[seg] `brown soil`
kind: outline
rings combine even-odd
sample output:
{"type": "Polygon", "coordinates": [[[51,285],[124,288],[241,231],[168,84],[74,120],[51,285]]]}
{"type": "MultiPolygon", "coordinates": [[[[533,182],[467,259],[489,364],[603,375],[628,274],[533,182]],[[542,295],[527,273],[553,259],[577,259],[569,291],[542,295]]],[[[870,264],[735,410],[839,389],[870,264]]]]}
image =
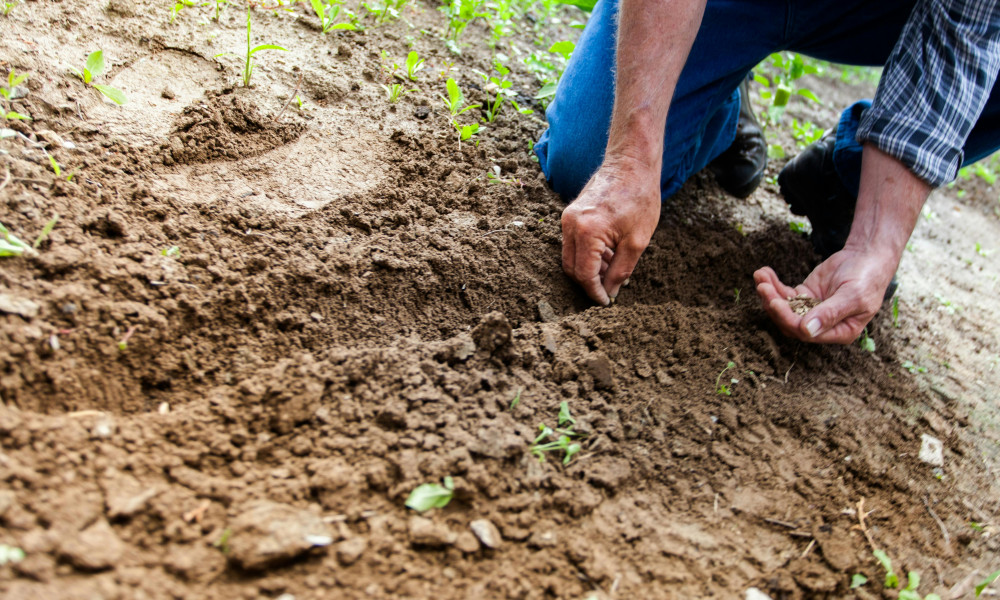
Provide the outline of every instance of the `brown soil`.
{"type": "MultiPolygon", "coordinates": [[[[256,11],[254,40],[291,49],[258,54],[253,89],[237,87],[237,58],[215,56],[245,44],[244,14],[229,7],[220,23],[204,22],[210,9],[186,8],[171,26],[163,5],[116,0],[104,3],[29,2],[0,19],[0,71],[28,72],[28,95],[13,106],[34,120],[10,125],[24,136],[0,143],[0,222],[30,241],[55,213],[61,221],[34,258],[1,259],[0,292],[12,313],[0,313],[0,543],[23,548],[26,560],[0,567],[0,590],[9,598],[539,598],[738,598],[753,585],[775,598],[879,597],[880,572],[858,522],[860,500],[869,534],[905,570],[923,574],[921,590],[963,599],[996,564],[1000,452],[997,263],[972,252],[970,238],[995,245],[1000,226],[981,184],[960,200],[950,191],[931,198],[938,219],[922,222],[900,272],[899,327],[885,309],[869,327],[878,351],[805,345],[787,340],[771,325],[753,293],[752,271],[767,263],[789,280],[802,279],[816,261],[770,183],[744,203],[725,197],[708,175],[697,176],[666,206],[658,232],[629,285],[612,308],[593,308],[560,271],[559,203],[527,152],[544,123],[509,113],[461,150],[438,98],[445,61],[473,101],[483,101],[475,72],[488,65],[481,41],[457,58],[421,29],[443,31],[445,20],[433,7],[410,6],[401,20],[359,33],[318,34],[301,5],[291,12],[256,11]],[[379,85],[381,49],[401,63],[410,42],[430,62],[413,92],[389,106],[379,85]],[[553,426],[563,400],[575,418],[583,450],[565,467],[557,451],[541,462],[529,452],[540,423],[553,426]],[[64,72],[99,46],[106,51],[109,83],[125,90],[130,104],[114,107],[64,72]],[[453,502],[419,517],[403,505],[414,486],[454,477],[453,502]],[[945,463],[939,471],[916,458],[925,432],[945,442],[945,463]],[[302,74],[306,111],[292,105],[274,121],[302,74]],[[74,178],[54,177],[43,146],[74,178]],[[874,583],[849,592],[851,575],[860,571],[874,583]],[[498,167],[503,184],[486,179],[498,167]]],[[[530,98],[538,85],[519,65],[514,86],[530,98]]],[[[525,54],[533,49],[527,32],[512,42],[525,54]]],[[[476,23],[466,33],[469,43],[485,34],[476,23]]]]}

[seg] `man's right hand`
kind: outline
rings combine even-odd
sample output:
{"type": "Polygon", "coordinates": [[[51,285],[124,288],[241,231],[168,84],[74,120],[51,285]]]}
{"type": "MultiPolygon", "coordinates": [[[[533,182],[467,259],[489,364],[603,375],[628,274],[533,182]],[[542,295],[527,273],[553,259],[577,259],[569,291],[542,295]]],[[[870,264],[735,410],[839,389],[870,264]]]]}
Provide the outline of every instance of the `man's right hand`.
{"type": "Polygon", "coordinates": [[[648,245],[659,219],[661,203],[659,164],[655,170],[638,161],[624,160],[607,160],[593,176],[575,201],[566,207],[562,215],[563,248],[562,255],[563,268],[568,275],[580,284],[592,299],[606,306],[616,297],[622,284],[630,277],[642,253],[648,245]]]}

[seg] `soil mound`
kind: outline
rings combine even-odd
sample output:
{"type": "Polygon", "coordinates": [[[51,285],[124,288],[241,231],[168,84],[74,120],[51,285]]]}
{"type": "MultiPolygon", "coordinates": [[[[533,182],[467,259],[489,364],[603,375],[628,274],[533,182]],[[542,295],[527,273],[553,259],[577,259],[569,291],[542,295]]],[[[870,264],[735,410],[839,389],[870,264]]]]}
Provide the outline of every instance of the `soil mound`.
{"type": "Polygon", "coordinates": [[[296,140],[304,130],[303,125],[277,123],[270,117],[264,117],[256,107],[226,90],[218,94],[210,95],[207,101],[194,104],[184,109],[168,139],[162,146],[164,165],[202,163],[217,160],[237,160],[259,155],[296,140]]]}

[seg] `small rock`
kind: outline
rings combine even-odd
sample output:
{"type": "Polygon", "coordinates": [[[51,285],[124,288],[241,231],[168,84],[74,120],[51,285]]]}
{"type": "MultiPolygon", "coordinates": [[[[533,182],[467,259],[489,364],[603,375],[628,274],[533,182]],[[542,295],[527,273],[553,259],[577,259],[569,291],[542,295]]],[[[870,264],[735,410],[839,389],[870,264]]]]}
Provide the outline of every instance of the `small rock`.
{"type": "Polygon", "coordinates": [[[943,466],[944,459],[943,456],[943,445],[940,440],[927,434],[922,434],[921,439],[921,447],[919,453],[919,459],[924,462],[933,466],[943,466]]]}
{"type": "Polygon", "coordinates": [[[647,379],[654,374],[652,367],[644,360],[640,359],[636,361],[634,368],[636,373],[639,377],[643,379],[647,379]]]}
{"type": "Polygon", "coordinates": [[[594,352],[587,356],[583,361],[583,366],[593,378],[596,386],[600,388],[608,389],[612,387],[613,383],[612,365],[608,357],[601,353],[594,352]]]}
{"type": "Polygon", "coordinates": [[[11,314],[16,314],[24,318],[29,319],[36,317],[40,309],[40,305],[31,300],[23,298],[16,297],[9,294],[0,294],[0,312],[11,314]]]}
{"type": "Polygon", "coordinates": [[[338,543],[336,547],[336,556],[339,563],[344,566],[349,566],[355,563],[362,555],[367,547],[367,540],[360,536],[344,540],[338,543]]]}
{"type": "Polygon", "coordinates": [[[666,372],[662,370],[656,370],[655,375],[657,382],[661,385],[667,386],[673,384],[673,378],[666,372]]]}
{"type": "Polygon", "coordinates": [[[537,304],[538,311],[540,319],[544,322],[556,322],[558,319],[556,314],[551,304],[544,300],[540,300],[537,304]]]}
{"type": "Polygon", "coordinates": [[[412,516],[408,525],[410,541],[414,545],[437,547],[449,546],[454,544],[458,536],[443,525],[438,524],[426,518],[417,516],[412,516]]]}
{"type": "Polygon", "coordinates": [[[113,472],[102,483],[105,493],[105,499],[108,517],[112,519],[121,518],[130,518],[144,509],[149,501],[158,494],[161,490],[154,487],[143,487],[141,483],[131,475],[113,472]]]}
{"type": "Polygon", "coordinates": [[[554,531],[537,531],[532,533],[527,543],[530,547],[538,549],[551,548],[558,545],[558,537],[554,531]]]}
{"type": "Polygon", "coordinates": [[[202,582],[210,580],[225,570],[225,557],[216,549],[205,545],[195,544],[193,545],[178,545],[171,548],[168,552],[163,564],[166,571],[182,579],[193,582],[202,582]]]}
{"type": "Polygon", "coordinates": [[[484,546],[491,549],[496,549],[502,544],[502,538],[500,532],[492,522],[486,519],[478,519],[470,522],[470,528],[475,535],[484,546]]]}
{"type": "Polygon", "coordinates": [[[466,554],[471,554],[477,552],[481,546],[475,535],[468,531],[463,531],[457,536],[455,543],[455,547],[466,554]]]}
{"type": "Polygon", "coordinates": [[[544,349],[551,354],[555,355],[558,349],[558,344],[555,335],[546,328],[542,333],[542,344],[544,349]]]}
{"type": "Polygon", "coordinates": [[[772,600],[771,597],[761,591],[755,587],[750,587],[746,592],[745,600],[772,600]]]}
{"type": "Polygon", "coordinates": [[[170,87],[165,87],[161,92],[161,97],[165,99],[172,100],[176,98],[176,94],[170,87]]]}
{"type": "Polygon", "coordinates": [[[267,501],[259,501],[250,503],[247,509],[232,521],[229,543],[230,550],[229,557],[233,562],[247,570],[257,570],[285,563],[316,548],[332,544],[332,532],[318,515],[288,505],[267,501]]]}
{"type": "Polygon", "coordinates": [[[59,549],[59,555],[76,567],[83,570],[97,571],[114,567],[124,553],[125,546],[106,520],[101,519],[75,536],[65,539],[59,549]]]}

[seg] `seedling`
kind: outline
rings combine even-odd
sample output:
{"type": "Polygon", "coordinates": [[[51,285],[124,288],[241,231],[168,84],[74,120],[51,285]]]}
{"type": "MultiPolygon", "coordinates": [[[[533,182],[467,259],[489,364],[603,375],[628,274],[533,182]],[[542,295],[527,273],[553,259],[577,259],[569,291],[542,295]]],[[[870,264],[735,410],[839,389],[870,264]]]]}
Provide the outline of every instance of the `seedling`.
{"type": "Polygon", "coordinates": [[[179,256],[180,250],[178,246],[175,245],[168,248],[161,250],[161,255],[167,257],[174,257],[179,256]]]}
{"type": "Polygon", "coordinates": [[[921,373],[926,373],[928,368],[921,366],[917,365],[912,362],[908,360],[907,361],[903,361],[901,366],[912,374],[921,373]]]}
{"type": "Polygon", "coordinates": [[[975,242],[975,250],[977,254],[983,257],[987,257],[995,251],[993,250],[987,250],[983,248],[979,242],[975,242]]]}
{"type": "Polygon", "coordinates": [[[567,465],[571,460],[582,448],[580,444],[571,440],[580,435],[572,430],[576,423],[570,412],[567,401],[562,401],[558,415],[558,427],[554,429],[549,427],[542,423],[538,426],[540,433],[535,439],[530,449],[531,453],[537,457],[541,463],[545,461],[545,453],[559,450],[563,451],[563,465],[567,465]],[[557,434],[559,435],[554,441],[542,442],[557,434]]]}
{"type": "Polygon", "coordinates": [[[807,224],[803,222],[799,221],[793,221],[789,223],[789,227],[791,231],[796,233],[803,234],[809,234],[809,228],[807,224]]]}
{"type": "Polygon", "coordinates": [[[864,585],[868,582],[867,576],[857,573],[853,575],[851,580],[850,589],[855,589],[864,585]]]}
{"type": "Polygon", "coordinates": [[[408,79],[412,81],[416,81],[418,72],[424,68],[425,60],[420,58],[416,51],[410,51],[407,56],[406,62],[405,63],[408,79]]]}
{"type": "Polygon", "coordinates": [[[344,12],[350,22],[335,23],[336,20],[342,8],[342,0],[336,0],[328,3],[324,0],[310,0],[312,8],[320,20],[322,33],[325,34],[334,30],[358,30],[357,16],[344,8],[344,12]]]}
{"type": "Polygon", "coordinates": [[[0,3],[0,13],[4,16],[8,16],[9,14],[17,3],[18,2],[9,1],[0,3]]]}
{"type": "Polygon", "coordinates": [[[446,83],[446,88],[448,93],[447,97],[440,95],[451,115],[455,117],[471,109],[477,108],[481,105],[471,105],[463,107],[465,100],[463,93],[453,78],[449,78],[446,83]]]}
{"type": "Polygon", "coordinates": [[[997,580],[1000,576],[1000,570],[997,570],[989,575],[983,582],[976,586],[975,591],[975,596],[978,598],[987,587],[997,580]]]}
{"type": "Polygon", "coordinates": [[[734,288],[734,304],[738,304],[740,300],[741,290],[741,288],[734,288]]]}
{"type": "Polygon", "coordinates": [[[721,384],[722,376],[728,371],[736,367],[735,363],[733,361],[729,361],[717,377],[715,384],[717,394],[722,395],[730,396],[732,393],[731,385],[738,383],[738,379],[732,378],[730,380],[728,384],[721,384]]]}
{"type": "Polygon", "coordinates": [[[380,84],[386,92],[388,101],[391,105],[397,103],[403,95],[412,92],[417,91],[416,88],[404,89],[403,84],[397,83],[391,84],[380,84]]]}
{"type": "Polygon", "coordinates": [[[411,492],[406,501],[406,506],[419,512],[424,512],[433,508],[443,508],[452,500],[454,493],[454,483],[452,477],[446,476],[443,480],[443,485],[435,483],[429,483],[421,484],[411,492]]]}
{"type": "Polygon", "coordinates": [[[60,217],[57,213],[53,218],[46,223],[38,237],[34,241],[31,248],[37,249],[48,237],[58,222],[60,217]]]}
{"type": "MultiPolygon", "coordinates": [[[[284,48],[273,44],[262,44],[255,47],[251,47],[251,9],[248,5],[246,31],[247,29],[247,45],[245,63],[242,73],[243,86],[249,88],[253,71],[255,66],[253,62],[253,56],[260,51],[267,50],[271,50],[288,51],[284,48]]],[[[230,54],[232,53],[221,53],[214,56],[217,57],[230,54]]]]}
{"type": "Polygon", "coordinates": [[[231,528],[227,527],[222,532],[218,540],[213,543],[213,546],[218,549],[224,554],[228,554],[230,550],[229,541],[232,534],[231,528]]]}
{"type": "Polygon", "coordinates": [[[519,178],[512,177],[508,178],[503,178],[501,175],[501,170],[499,166],[494,165],[491,170],[487,172],[487,179],[489,183],[508,185],[512,186],[523,187],[524,185],[523,181],[519,178]]]}
{"type": "Polygon", "coordinates": [[[858,342],[859,346],[864,350],[870,352],[875,352],[876,348],[875,342],[873,340],[868,334],[867,328],[865,328],[860,336],[859,335],[858,342]]]}
{"type": "Polygon", "coordinates": [[[892,323],[894,328],[899,328],[899,298],[897,295],[893,298],[891,310],[892,314],[892,323]]]}
{"type": "Polygon", "coordinates": [[[70,67],[73,72],[86,84],[97,90],[118,105],[124,105],[127,101],[126,97],[122,91],[116,88],[106,85],[93,83],[93,79],[104,73],[105,69],[105,63],[102,50],[97,50],[88,55],[85,65],[82,71],[74,67],[70,67]]]}
{"type": "Polygon", "coordinates": [[[521,399],[522,390],[519,388],[509,405],[509,410],[513,411],[520,403],[521,399]]]}
{"type": "Polygon", "coordinates": [[[390,18],[399,18],[400,12],[410,0],[376,0],[372,2],[363,2],[362,5],[371,13],[375,15],[377,23],[381,24],[390,18]]]}
{"type": "Polygon", "coordinates": [[[12,233],[0,222],[0,257],[22,256],[26,254],[30,256],[37,254],[33,247],[24,242],[12,233]]]}
{"type": "Polygon", "coordinates": [[[9,563],[16,563],[25,559],[25,553],[22,548],[7,545],[5,544],[0,544],[0,567],[9,563]]]}
{"type": "MultiPolygon", "coordinates": [[[[7,87],[0,86],[0,95],[9,103],[14,97],[14,91],[17,85],[23,82],[27,79],[28,75],[24,74],[19,75],[12,69],[8,75],[7,87]]],[[[30,120],[29,116],[17,112],[12,110],[0,111],[5,120],[30,120]]]]}
{"type": "Polygon", "coordinates": [[[512,83],[505,78],[510,73],[510,69],[501,64],[499,60],[494,59],[493,66],[498,75],[494,76],[479,72],[479,74],[487,85],[487,90],[491,91],[495,90],[495,97],[493,101],[487,103],[486,110],[486,122],[493,123],[498,117],[502,109],[503,102],[507,94],[509,94],[512,83]]]}
{"type": "Polygon", "coordinates": [[[470,22],[476,18],[488,18],[488,14],[481,10],[486,0],[451,0],[446,4],[438,8],[449,17],[449,25],[446,34],[448,48],[454,53],[459,54],[458,39],[470,22]]]}
{"type": "Polygon", "coordinates": [[[784,51],[770,55],[769,60],[776,71],[772,80],[760,73],[753,74],[755,81],[768,89],[763,90],[759,96],[766,101],[771,101],[765,116],[770,123],[779,123],[793,94],[804,97],[817,103],[821,103],[817,96],[810,90],[805,88],[798,88],[796,81],[806,74],[820,74],[820,67],[812,62],[808,62],[798,53],[784,51]]]}
{"type": "MultiPolygon", "coordinates": [[[[917,592],[920,582],[920,576],[918,572],[910,570],[907,574],[907,583],[906,587],[900,590],[897,596],[898,600],[941,600],[940,596],[933,593],[923,597],[917,592]]],[[[900,584],[899,576],[894,572],[890,558],[883,550],[877,549],[872,553],[886,572],[884,583],[885,589],[895,589],[899,588],[900,584]]]]}
{"type": "Polygon", "coordinates": [[[461,142],[469,140],[472,137],[478,134],[482,129],[477,122],[469,125],[462,125],[457,121],[453,121],[452,123],[458,133],[459,139],[459,150],[461,147],[461,142]]]}

